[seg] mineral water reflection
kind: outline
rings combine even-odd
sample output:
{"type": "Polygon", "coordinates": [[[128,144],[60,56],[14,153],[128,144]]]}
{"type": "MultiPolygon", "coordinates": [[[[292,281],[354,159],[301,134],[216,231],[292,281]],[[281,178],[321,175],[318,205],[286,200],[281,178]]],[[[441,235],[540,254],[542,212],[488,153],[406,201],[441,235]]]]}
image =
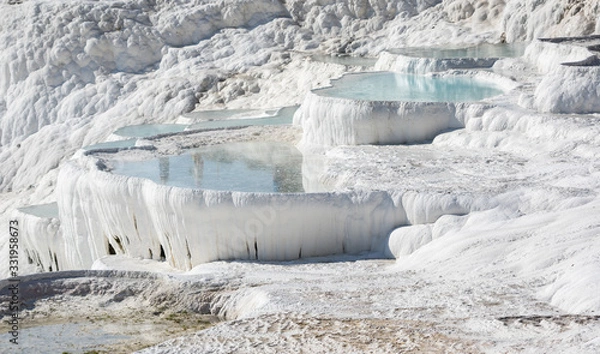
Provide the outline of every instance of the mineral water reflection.
{"type": "Polygon", "coordinates": [[[113,161],[113,173],[137,177],[146,178],[165,185],[189,188],[197,188],[217,190],[227,190],[249,192],[265,192],[288,193],[304,192],[302,181],[302,154],[292,145],[284,143],[264,142],[245,142],[208,146],[191,150],[184,154],[175,156],[166,156],[144,161],[113,161]]]}
{"type": "Polygon", "coordinates": [[[233,127],[248,126],[283,125],[290,125],[293,121],[293,116],[299,106],[291,106],[289,107],[284,107],[273,112],[269,112],[265,111],[258,117],[245,118],[243,110],[231,110],[231,114],[227,115],[228,110],[205,112],[198,112],[194,114],[187,114],[191,118],[201,119],[201,120],[187,127],[186,130],[207,129],[213,129],[233,127]]]}
{"type": "Polygon", "coordinates": [[[415,75],[411,74],[400,74],[389,72],[377,72],[373,73],[348,74],[339,79],[332,82],[332,87],[317,90],[313,92],[323,96],[338,97],[356,100],[379,101],[443,102],[459,102],[478,101],[485,98],[501,94],[503,91],[494,85],[468,77],[460,77],[452,76],[444,77],[415,75]]]}

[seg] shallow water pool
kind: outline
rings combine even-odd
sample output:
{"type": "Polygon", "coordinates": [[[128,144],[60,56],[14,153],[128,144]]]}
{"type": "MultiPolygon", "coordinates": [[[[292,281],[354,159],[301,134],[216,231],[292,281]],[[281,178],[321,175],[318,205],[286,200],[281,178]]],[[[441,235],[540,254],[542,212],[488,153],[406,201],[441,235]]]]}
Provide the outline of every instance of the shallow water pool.
{"type": "Polygon", "coordinates": [[[88,151],[95,150],[125,148],[129,148],[135,146],[137,139],[129,139],[112,141],[95,144],[83,147],[84,150],[88,151]]]}
{"type": "Polygon", "coordinates": [[[188,113],[182,114],[182,117],[200,122],[203,121],[224,120],[233,119],[252,119],[272,117],[278,113],[278,109],[273,109],[227,109],[209,110],[193,111],[188,113]]]}
{"type": "Polygon", "coordinates": [[[377,101],[441,102],[463,102],[476,101],[504,93],[499,87],[470,77],[458,76],[428,76],[387,72],[375,72],[371,73],[348,74],[337,80],[332,80],[332,87],[314,90],[316,94],[323,96],[338,97],[356,100],[377,101]]]}
{"type": "Polygon", "coordinates": [[[175,133],[184,131],[186,125],[176,124],[145,124],[141,125],[136,125],[123,127],[116,130],[114,134],[119,136],[133,138],[145,138],[154,136],[162,134],[175,133]]]}
{"type": "Polygon", "coordinates": [[[87,328],[85,325],[77,323],[59,323],[21,329],[19,335],[20,338],[19,349],[23,351],[13,352],[15,345],[9,342],[10,335],[4,333],[0,338],[3,339],[0,345],[0,349],[4,353],[34,353],[45,354],[68,353],[92,353],[94,348],[103,347],[129,339],[129,336],[108,333],[99,328],[87,328]]]}
{"type": "Polygon", "coordinates": [[[294,114],[299,106],[283,107],[270,115],[259,115],[258,118],[245,116],[242,114],[231,113],[229,116],[222,112],[214,112],[214,114],[208,114],[203,117],[213,117],[209,120],[204,120],[189,126],[185,130],[212,129],[225,128],[243,126],[255,126],[278,125],[288,125],[292,124],[294,114]]]}
{"type": "Polygon", "coordinates": [[[179,187],[250,192],[264,192],[289,193],[304,192],[302,184],[302,154],[292,145],[284,143],[266,142],[245,142],[208,146],[191,150],[182,155],[168,156],[142,161],[128,161],[116,160],[112,161],[113,173],[129,176],[146,178],[160,184],[179,187]]]}

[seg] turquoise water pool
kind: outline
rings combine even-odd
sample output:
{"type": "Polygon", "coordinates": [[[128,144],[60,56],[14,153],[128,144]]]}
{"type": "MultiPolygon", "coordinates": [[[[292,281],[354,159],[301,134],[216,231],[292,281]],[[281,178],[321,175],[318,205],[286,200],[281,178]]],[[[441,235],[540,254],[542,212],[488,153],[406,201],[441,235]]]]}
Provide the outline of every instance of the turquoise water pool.
{"type": "Polygon", "coordinates": [[[123,127],[116,130],[114,134],[119,136],[131,138],[145,138],[163,134],[182,132],[186,127],[186,125],[176,124],[144,124],[142,125],[136,125],[123,127]]]}
{"type": "Polygon", "coordinates": [[[266,115],[256,115],[261,118],[231,118],[234,117],[245,117],[243,114],[230,112],[227,114],[224,113],[225,110],[204,115],[204,119],[210,118],[207,120],[203,120],[187,127],[186,130],[209,129],[227,128],[231,127],[246,126],[286,125],[292,124],[294,114],[298,108],[298,106],[291,106],[282,108],[265,116],[266,115]]]}
{"type": "Polygon", "coordinates": [[[195,111],[183,114],[182,116],[188,119],[195,120],[199,122],[202,121],[225,120],[230,119],[251,119],[272,117],[280,110],[276,108],[274,109],[268,109],[264,110],[256,109],[223,109],[215,110],[195,111]]]}
{"type": "Polygon", "coordinates": [[[302,154],[292,145],[284,143],[264,142],[248,142],[246,143],[233,143],[203,147],[191,150],[182,155],[168,156],[142,161],[127,161],[115,160],[110,163],[113,167],[112,173],[149,179],[160,184],[179,187],[250,192],[264,192],[289,193],[304,192],[302,184],[302,154]]]}
{"type": "Polygon", "coordinates": [[[95,150],[109,149],[122,148],[127,148],[135,146],[137,139],[132,139],[118,140],[116,141],[106,142],[85,146],[83,149],[88,151],[95,150]]]}
{"type": "Polygon", "coordinates": [[[314,90],[318,95],[351,99],[356,100],[381,101],[441,102],[463,102],[476,101],[504,93],[500,88],[488,83],[468,77],[458,76],[426,76],[410,74],[401,74],[389,72],[374,72],[370,73],[348,74],[337,80],[332,80],[332,87],[314,90]]]}

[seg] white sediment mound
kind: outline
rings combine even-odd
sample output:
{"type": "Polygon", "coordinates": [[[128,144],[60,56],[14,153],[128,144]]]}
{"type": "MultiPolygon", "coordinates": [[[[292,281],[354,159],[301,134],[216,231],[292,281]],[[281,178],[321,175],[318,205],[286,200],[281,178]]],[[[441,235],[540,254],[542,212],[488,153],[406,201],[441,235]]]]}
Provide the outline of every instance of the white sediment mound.
{"type": "Polygon", "coordinates": [[[600,61],[595,65],[591,66],[581,65],[561,65],[552,72],[546,75],[539,84],[535,92],[535,102],[538,109],[543,112],[562,113],[576,113],[583,114],[600,112],[600,61]]]}
{"type": "Polygon", "coordinates": [[[498,58],[462,58],[458,59],[436,58],[419,58],[386,52],[382,52],[375,66],[375,70],[381,70],[398,72],[424,74],[432,72],[440,72],[457,69],[491,68],[498,58]]]}
{"type": "Polygon", "coordinates": [[[534,66],[538,72],[544,74],[540,81],[536,83],[537,87],[533,95],[531,107],[541,112],[560,113],[566,114],[573,113],[579,114],[596,113],[600,111],[598,103],[600,82],[600,60],[595,51],[589,49],[599,44],[600,40],[597,36],[568,39],[563,38],[535,40],[526,48],[523,59],[534,66]]]}
{"type": "Polygon", "coordinates": [[[306,97],[304,102],[294,117],[294,124],[302,126],[303,132],[303,144],[330,146],[343,145],[380,144],[395,144],[419,142],[430,139],[442,131],[460,126],[454,115],[455,109],[454,104],[445,102],[400,102],[364,101],[322,96],[312,91],[306,97]]]}
{"type": "MultiPolygon", "coordinates": [[[[600,33],[600,4],[595,1],[494,1],[230,0],[126,1],[26,0],[17,5],[0,5],[0,224],[17,217],[22,245],[20,268],[23,274],[36,271],[30,260],[47,270],[93,267],[97,269],[152,268],[152,260],[166,259],[157,269],[170,274],[160,278],[130,273],[117,278],[110,271],[48,275],[34,275],[23,283],[30,295],[49,288],[54,296],[35,304],[50,313],[56,296],[85,294],[77,303],[80,315],[90,308],[122,309],[167,301],[176,309],[198,311],[204,306],[227,321],[212,328],[147,349],[143,353],[246,352],[250,353],[313,352],[516,352],[520,351],[600,353],[598,199],[600,191],[600,132],[597,48],[586,48],[597,39],[537,41],[540,37],[586,36],[600,33]],[[139,124],[174,123],[181,114],[197,109],[265,109],[303,103],[298,114],[307,139],[322,145],[406,142],[432,139],[430,144],[398,146],[328,146],[311,166],[306,185],[333,187],[338,192],[285,195],[206,191],[167,187],[145,180],[109,174],[97,165],[95,157],[76,152],[84,146],[102,142],[120,127],[139,124]],[[308,92],[357,67],[309,60],[312,54],[357,55],[380,59],[380,70],[442,71],[446,64],[427,62],[402,64],[383,53],[400,47],[455,46],[532,40],[523,57],[498,60],[490,70],[510,78],[521,86],[499,84],[511,92],[486,102],[446,105],[340,101],[308,92]],[[54,201],[59,203],[60,219],[23,214],[15,208],[54,201]],[[393,259],[364,260],[365,254],[283,262],[206,262],[225,259],[275,261],[330,254],[363,252],[393,259]],[[433,110],[429,120],[393,131],[389,119],[433,110]],[[215,290],[217,295],[210,302],[196,301],[215,290]],[[369,124],[356,113],[382,118],[369,124]],[[307,121],[308,113],[329,119],[307,121]]],[[[0,232],[0,271],[8,275],[8,236],[0,232]]],[[[145,141],[145,148],[169,142],[145,141]]]]}
{"type": "Polygon", "coordinates": [[[570,44],[566,42],[558,42],[543,40],[535,40],[525,49],[524,57],[527,61],[534,65],[540,73],[547,74],[555,71],[561,63],[576,62],[581,61],[589,58],[594,55],[584,46],[570,44]]]}
{"type": "Polygon", "coordinates": [[[339,68],[325,67],[313,78],[285,51],[318,48],[324,51],[375,56],[383,50],[408,45],[416,46],[479,43],[483,41],[498,42],[503,36],[509,41],[530,40],[537,36],[582,35],[595,32],[597,4],[566,4],[557,0],[539,4],[535,2],[499,1],[478,5],[470,1],[392,1],[384,2],[344,1],[257,1],[179,1],[176,6],[168,2],[135,1],[119,2],[101,1],[83,4],[77,1],[60,2],[29,0],[19,5],[2,4],[2,29],[0,36],[0,161],[4,167],[0,182],[0,189],[21,191],[32,186],[48,189],[40,180],[80,147],[100,142],[111,133],[106,127],[117,128],[126,125],[172,121],[180,114],[191,110],[198,103],[206,107],[238,100],[237,106],[260,103],[263,107],[299,103],[307,90],[339,73],[339,68]],[[289,70],[280,71],[281,65],[289,65],[289,70]]]}
{"type": "MultiPolygon", "coordinates": [[[[471,103],[465,102],[447,101],[436,97],[430,98],[419,97],[407,100],[383,100],[376,98],[355,98],[324,94],[324,90],[318,89],[307,94],[304,101],[294,116],[294,124],[302,127],[303,133],[302,144],[324,146],[375,144],[402,144],[429,141],[442,132],[458,128],[463,126],[456,113],[458,107],[467,106],[471,103]]],[[[396,79],[412,83],[390,88],[390,89],[431,92],[429,96],[444,94],[444,91],[463,90],[467,91],[470,85],[477,85],[481,90],[492,89],[497,94],[503,93],[500,88],[509,90],[518,85],[514,81],[489,73],[472,73],[468,75],[440,75],[432,76],[412,82],[409,76],[396,79]],[[465,87],[438,84],[435,80],[454,77],[461,81],[465,87]]],[[[472,100],[469,96],[465,98],[466,102],[472,100]]],[[[377,82],[372,84],[376,90],[377,82]]]]}
{"type": "Polygon", "coordinates": [[[34,265],[35,264],[42,271],[53,271],[60,270],[59,263],[64,263],[66,258],[65,249],[65,240],[62,236],[62,231],[60,227],[60,220],[56,217],[37,216],[23,212],[18,212],[13,216],[20,221],[22,238],[21,243],[24,252],[34,265]]]}
{"type": "Polygon", "coordinates": [[[439,216],[449,214],[464,214],[476,207],[472,198],[440,195],[420,196],[381,191],[277,194],[199,190],[161,186],[149,180],[115,175],[94,169],[94,158],[63,166],[59,180],[58,193],[65,247],[59,258],[60,269],[73,269],[90,266],[95,260],[109,253],[109,249],[118,254],[153,259],[164,257],[171,266],[181,269],[189,269],[196,265],[212,261],[240,259],[272,261],[346,253],[355,253],[380,250],[390,231],[401,224],[434,222],[439,216]]]}

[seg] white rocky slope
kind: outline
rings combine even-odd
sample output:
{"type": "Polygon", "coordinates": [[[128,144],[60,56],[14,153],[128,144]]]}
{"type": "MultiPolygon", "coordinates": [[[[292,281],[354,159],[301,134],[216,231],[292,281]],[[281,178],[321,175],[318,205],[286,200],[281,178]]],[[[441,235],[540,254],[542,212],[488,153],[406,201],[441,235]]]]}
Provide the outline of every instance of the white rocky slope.
{"type": "MultiPolygon", "coordinates": [[[[477,5],[467,1],[369,1],[240,1],[103,1],[84,3],[76,1],[58,2],[29,0],[18,6],[3,4],[0,37],[0,147],[0,161],[4,167],[0,188],[4,191],[20,191],[40,184],[38,192],[48,187],[54,177],[42,178],[79,147],[100,141],[110,133],[111,128],[141,122],[162,122],[172,120],[179,114],[191,110],[197,104],[208,107],[212,104],[248,105],[249,101],[230,102],[241,96],[251,96],[254,105],[269,106],[300,101],[306,90],[315,84],[295,72],[299,64],[283,52],[319,48],[323,51],[373,55],[384,49],[406,45],[459,44],[502,40],[517,41],[542,36],[590,34],[596,30],[597,3],[551,1],[538,6],[536,2],[498,1],[477,5]],[[286,88],[285,92],[269,89],[272,85],[286,88]]],[[[332,74],[330,68],[322,70],[321,82],[332,74]]]]}
{"type": "MultiPolygon", "coordinates": [[[[53,200],[58,167],[82,146],[101,141],[117,127],[144,122],[171,122],[181,113],[199,107],[269,107],[301,102],[307,90],[347,70],[343,66],[305,61],[305,50],[376,55],[384,49],[408,45],[459,45],[467,43],[528,40],[541,36],[583,35],[600,32],[597,1],[441,1],[153,1],[26,1],[21,5],[0,4],[0,190],[0,224],[6,225],[14,207],[53,200]]],[[[486,351],[598,352],[597,291],[600,281],[597,229],[598,154],[596,114],[556,116],[535,111],[557,112],[552,87],[570,77],[596,88],[587,75],[567,70],[550,80],[543,93],[531,90],[518,99],[527,110],[476,109],[464,118],[466,129],[437,137],[433,147],[451,152],[460,149],[501,151],[525,158],[529,172],[510,176],[523,186],[503,197],[502,208],[396,232],[409,236],[388,250],[402,256],[394,267],[344,260],[338,265],[275,265],[229,264],[200,267],[194,273],[221,277],[235,271],[249,287],[263,287],[245,301],[263,304],[259,311],[241,313],[238,321],[227,322],[210,331],[163,345],[146,352],[226,352],[237,349],[252,352],[296,351],[306,345],[317,350],[347,352],[343,338],[354,338],[351,352],[408,350],[465,352],[465,347],[486,351]],[[530,172],[546,184],[529,191],[530,172]],[[395,329],[375,341],[369,341],[382,327],[395,329]],[[438,347],[431,349],[431,337],[438,347]]],[[[370,184],[369,174],[384,166],[395,172],[402,169],[377,156],[358,151],[356,172],[363,184],[370,184]]],[[[559,108],[581,106],[569,97],[569,87],[561,87],[559,108]]],[[[447,182],[442,172],[425,182],[442,190],[447,182]]],[[[1,235],[0,266],[6,275],[6,237],[1,235]]],[[[521,67],[521,63],[506,61],[501,69],[509,73],[521,67]]],[[[336,177],[348,186],[357,180],[350,173],[336,177]]],[[[409,157],[402,167],[419,168],[420,159],[409,157]]],[[[509,159],[497,169],[512,168],[520,159],[509,159]]],[[[438,173],[442,166],[434,158],[429,166],[438,173]]],[[[463,170],[471,182],[478,180],[471,170],[463,170]]],[[[524,81],[535,72],[524,71],[524,81]]],[[[593,105],[581,113],[597,110],[593,105]]],[[[538,86],[539,77],[529,83],[538,86]]],[[[452,159],[466,159],[459,154],[452,159]]]]}

